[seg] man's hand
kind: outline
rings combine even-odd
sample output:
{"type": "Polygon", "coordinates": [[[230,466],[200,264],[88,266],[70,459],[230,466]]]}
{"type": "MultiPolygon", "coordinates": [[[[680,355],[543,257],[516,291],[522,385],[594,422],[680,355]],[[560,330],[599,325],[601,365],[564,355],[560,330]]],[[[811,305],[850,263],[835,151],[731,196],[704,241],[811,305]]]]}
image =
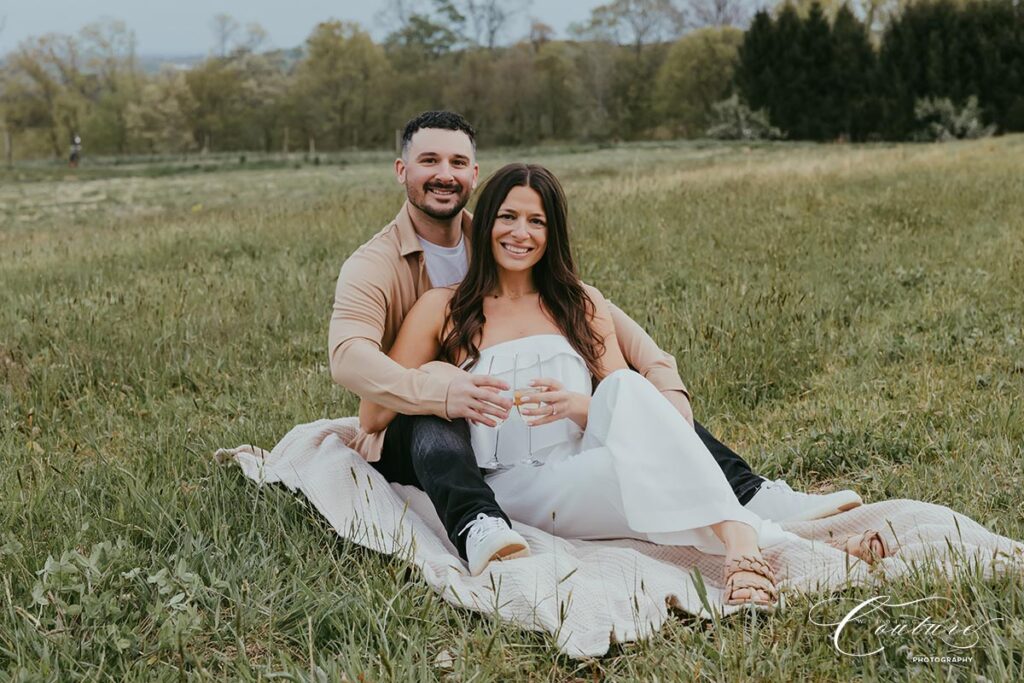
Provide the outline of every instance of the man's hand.
{"type": "Polygon", "coordinates": [[[452,380],[447,395],[446,408],[449,418],[463,418],[490,427],[495,427],[499,424],[494,418],[501,420],[507,419],[509,412],[513,405],[512,400],[503,396],[498,392],[509,390],[509,385],[500,379],[487,375],[475,375],[467,373],[452,380]]]}
{"type": "Polygon", "coordinates": [[[686,395],[680,391],[664,391],[663,394],[692,427],[694,426],[694,420],[691,405],[686,395]]]}

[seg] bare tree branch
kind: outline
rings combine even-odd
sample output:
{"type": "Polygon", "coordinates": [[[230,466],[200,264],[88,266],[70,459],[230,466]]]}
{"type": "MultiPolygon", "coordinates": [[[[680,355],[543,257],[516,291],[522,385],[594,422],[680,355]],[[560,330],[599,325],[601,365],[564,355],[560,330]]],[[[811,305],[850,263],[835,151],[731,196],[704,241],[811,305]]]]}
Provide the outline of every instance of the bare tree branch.
{"type": "Polygon", "coordinates": [[[674,39],[681,35],[685,28],[686,12],[672,0],[615,0],[593,8],[588,24],[571,26],[571,32],[591,39],[611,40],[623,45],[631,45],[639,55],[643,45],[668,39],[674,39]]]}
{"type": "Polygon", "coordinates": [[[689,0],[688,4],[692,18],[691,22],[695,27],[716,26],[744,26],[749,19],[750,14],[744,0],[689,0]]]}
{"type": "Polygon", "coordinates": [[[463,14],[469,18],[473,33],[473,37],[476,43],[493,49],[497,43],[502,31],[513,17],[525,10],[530,3],[530,0],[462,0],[460,7],[463,14]]]}
{"type": "Polygon", "coordinates": [[[228,14],[221,13],[214,16],[210,23],[210,27],[213,34],[217,53],[221,57],[226,57],[233,41],[240,28],[238,22],[228,14]]]}

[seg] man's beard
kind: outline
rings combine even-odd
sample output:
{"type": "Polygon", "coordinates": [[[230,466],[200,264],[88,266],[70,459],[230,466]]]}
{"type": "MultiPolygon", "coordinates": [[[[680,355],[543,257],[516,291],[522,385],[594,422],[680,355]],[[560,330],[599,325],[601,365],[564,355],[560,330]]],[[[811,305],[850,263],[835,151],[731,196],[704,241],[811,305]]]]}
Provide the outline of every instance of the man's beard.
{"type": "Polygon", "coordinates": [[[433,184],[427,184],[423,186],[421,195],[415,197],[407,186],[407,196],[413,205],[428,216],[436,220],[448,220],[459,214],[469,201],[469,193],[462,194],[463,188],[461,184],[456,183],[451,185],[444,186],[433,184]],[[450,207],[442,209],[436,209],[428,206],[426,200],[430,189],[452,189],[457,199],[456,203],[450,207]]]}

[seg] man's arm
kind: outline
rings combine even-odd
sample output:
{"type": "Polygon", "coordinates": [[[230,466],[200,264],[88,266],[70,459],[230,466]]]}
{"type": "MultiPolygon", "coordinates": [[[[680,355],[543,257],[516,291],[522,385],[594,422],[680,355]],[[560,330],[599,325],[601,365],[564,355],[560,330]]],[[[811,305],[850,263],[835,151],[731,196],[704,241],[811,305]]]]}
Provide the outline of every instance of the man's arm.
{"type": "Polygon", "coordinates": [[[692,426],[693,422],[692,409],[689,402],[689,393],[679,375],[674,357],[660,349],[644,329],[610,301],[608,302],[616,334],[622,354],[628,364],[657,387],[692,426]]]}
{"type": "MultiPolygon", "coordinates": [[[[388,354],[390,358],[404,367],[417,367],[424,371],[450,378],[448,412],[494,427],[498,424],[485,414],[476,410],[472,401],[460,407],[459,398],[468,392],[469,398],[490,404],[488,411],[500,413],[503,420],[512,402],[500,396],[497,392],[508,389],[508,385],[500,379],[486,375],[473,375],[452,365],[437,361],[441,346],[440,337],[444,324],[447,307],[452,291],[445,289],[434,289],[424,293],[406,316],[396,340],[388,354]]],[[[366,398],[360,402],[359,416],[361,427],[369,433],[385,430],[397,413],[366,398]]]]}
{"type": "MultiPolygon", "coordinates": [[[[362,399],[389,411],[410,415],[432,414],[446,419],[467,418],[492,427],[497,424],[491,417],[505,418],[512,402],[494,393],[509,388],[497,378],[463,372],[439,372],[436,364],[428,363],[421,368],[420,363],[409,361],[410,368],[384,354],[381,349],[388,307],[389,278],[393,276],[393,264],[386,259],[361,250],[347,260],[339,275],[329,333],[330,368],[334,381],[354,392],[362,399]]],[[[382,429],[392,416],[381,411],[373,422],[382,429]]]]}
{"type": "Polygon", "coordinates": [[[392,267],[386,260],[361,250],[351,256],[342,267],[338,279],[329,330],[329,355],[332,380],[363,398],[400,413],[412,415],[431,414],[450,419],[446,407],[446,400],[451,379],[412,368],[405,368],[382,352],[381,347],[387,317],[389,285],[392,267]]]}

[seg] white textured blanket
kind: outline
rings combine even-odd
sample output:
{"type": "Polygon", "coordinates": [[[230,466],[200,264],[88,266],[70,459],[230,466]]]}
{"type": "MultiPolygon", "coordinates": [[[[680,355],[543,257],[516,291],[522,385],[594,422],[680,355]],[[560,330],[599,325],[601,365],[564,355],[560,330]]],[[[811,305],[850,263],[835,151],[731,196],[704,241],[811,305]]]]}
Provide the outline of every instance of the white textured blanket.
{"type": "MultiPolygon", "coordinates": [[[[425,494],[416,488],[390,485],[347,444],[356,433],[355,417],[297,425],[269,452],[250,445],[218,450],[215,456],[221,463],[233,458],[249,478],[261,484],[279,482],[304,494],[344,539],[387,554],[405,553],[421,569],[425,581],[450,603],[476,611],[494,613],[524,628],[551,632],[563,652],[576,658],[606,654],[611,641],[625,642],[640,639],[660,628],[672,606],[693,614],[708,615],[693,579],[698,568],[705,586],[707,603],[726,614],[736,607],[722,609],[722,558],[681,547],[667,547],[629,540],[595,542],[566,540],[526,526],[515,525],[531,546],[532,557],[493,564],[480,577],[469,576],[425,494]]],[[[879,565],[876,575],[898,575],[911,563],[930,562],[950,574],[949,548],[979,559],[988,575],[1012,565],[1024,568],[1024,545],[991,533],[971,519],[942,506],[910,500],[895,500],[867,505],[827,520],[788,524],[786,528],[809,540],[771,547],[763,552],[776,571],[782,590],[826,590],[874,579],[863,563],[849,564],[847,556],[824,543],[834,535],[840,539],[870,527],[881,530],[894,554],[879,565]]]]}

